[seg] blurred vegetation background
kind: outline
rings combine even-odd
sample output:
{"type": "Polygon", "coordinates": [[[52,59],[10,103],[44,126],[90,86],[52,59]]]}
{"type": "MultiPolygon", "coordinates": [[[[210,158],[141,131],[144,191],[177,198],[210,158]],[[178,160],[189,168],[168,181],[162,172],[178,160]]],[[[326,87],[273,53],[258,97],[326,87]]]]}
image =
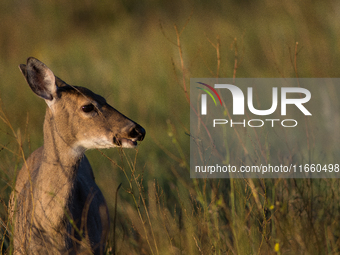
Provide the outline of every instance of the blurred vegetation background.
{"type": "Polygon", "coordinates": [[[207,1],[159,1],[155,0],[137,1],[110,1],[78,0],[74,1],[2,0],[0,6],[0,94],[1,102],[0,141],[0,178],[1,217],[6,224],[7,219],[6,206],[15,174],[23,163],[22,148],[25,157],[42,145],[42,125],[46,106],[44,101],[33,95],[17,67],[30,56],[36,57],[52,69],[55,74],[71,85],[84,86],[105,97],[111,105],[143,126],[147,132],[146,139],[140,144],[138,151],[113,149],[100,152],[96,150],[87,152],[98,183],[106,198],[113,218],[115,192],[121,182],[123,187],[119,192],[116,238],[110,237],[107,254],[130,254],[338,254],[340,244],[339,205],[339,179],[310,180],[306,179],[192,180],[189,176],[189,107],[184,87],[189,89],[189,77],[338,77],[340,62],[339,17],[340,3],[336,1],[269,1],[249,0],[207,1]]]}

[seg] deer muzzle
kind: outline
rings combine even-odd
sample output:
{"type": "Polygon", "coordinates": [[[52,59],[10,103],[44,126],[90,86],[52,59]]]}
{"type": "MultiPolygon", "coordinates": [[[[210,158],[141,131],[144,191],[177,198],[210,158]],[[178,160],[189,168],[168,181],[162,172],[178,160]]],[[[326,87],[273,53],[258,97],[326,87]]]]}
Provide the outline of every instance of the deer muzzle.
{"type": "Polygon", "coordinates": [[[117,145],[118,146],[125,148],[133,148],[137,146],[137,141],[142,141],[144,138],[146,133],[144,128],[137,124],[134,127],[129,130],[126,137],[124,136],[117,135],[113,137],[113,143],[117,145]]]}

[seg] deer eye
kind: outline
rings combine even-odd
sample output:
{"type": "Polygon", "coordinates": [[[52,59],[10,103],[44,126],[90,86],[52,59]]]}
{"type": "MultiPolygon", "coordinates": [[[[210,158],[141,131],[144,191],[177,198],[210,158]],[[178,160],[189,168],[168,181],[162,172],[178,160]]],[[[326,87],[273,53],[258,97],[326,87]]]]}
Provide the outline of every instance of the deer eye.
{"type": "Polygon", "coordinates": [[[82,106],[82,108],[83,112],[88,113],[94,110],[94,105],[93,104],[90,104],[82,106]]]}

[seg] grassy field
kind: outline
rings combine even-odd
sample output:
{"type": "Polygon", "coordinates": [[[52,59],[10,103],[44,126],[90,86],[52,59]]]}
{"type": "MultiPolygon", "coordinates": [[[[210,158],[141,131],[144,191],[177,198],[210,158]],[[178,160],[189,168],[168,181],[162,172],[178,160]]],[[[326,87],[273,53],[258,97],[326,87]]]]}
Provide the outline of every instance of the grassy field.
{"type": "MultiPolygon", "coordinates": [[[[7,224],[7,203],[14,179],[26,156],[42,145],[42,125],[46,106],[44,102],[32,93],[17,67],[32,55],[47,64],[55,73],[69,84],[84,86],[105,97],[111,105],[146,128],[146,138],[136,150],[93,150],[86,153],[94,170],[97,183],[103,192],[113,219],[114,201],[117,187],[122,184],[118,194],[117,225],[114,239],[111,231],[107,254],[340,254],[340,196],[339,179],[212,179],[200,180],[190,179],[189,166],[189,115],[190,109],[185,90],[193,77],[278,77],[283,78],[306,77],[338,77],[340,62],[339,3],[332,1],[233,1],[163,1],[149,0],[141,2],[125,1],[23,1],[1,0],[0,5],[0,195],[1,200],[0,217],[7,224]]],[[[335,124],[332,135],[334,145],[339,141],[339,123],[335,124]]],[[[338,114],[339,104],[332,108],[338,114]]],[[[273,149],[280,144],[270,144],[273,149]]],[[[330,140],[324,139],[325,147],[330,140]]]]}

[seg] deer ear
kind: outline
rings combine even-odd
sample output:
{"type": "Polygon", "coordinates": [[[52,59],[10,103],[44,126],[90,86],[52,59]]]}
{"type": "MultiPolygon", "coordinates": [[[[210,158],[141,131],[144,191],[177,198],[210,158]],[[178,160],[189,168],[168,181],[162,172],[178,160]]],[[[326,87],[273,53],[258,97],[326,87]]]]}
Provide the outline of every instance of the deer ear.
{"type": "Polygon", "coordinates": [[[52,101],[57,95],[57,87],[55,83],[55,77],[53,73],[45,64],[34,58],[32,57],[27,59],[27,65],[21,64],[19,67],[27,82],[34,93],[39,96],[46,100],[52,101]]]}

